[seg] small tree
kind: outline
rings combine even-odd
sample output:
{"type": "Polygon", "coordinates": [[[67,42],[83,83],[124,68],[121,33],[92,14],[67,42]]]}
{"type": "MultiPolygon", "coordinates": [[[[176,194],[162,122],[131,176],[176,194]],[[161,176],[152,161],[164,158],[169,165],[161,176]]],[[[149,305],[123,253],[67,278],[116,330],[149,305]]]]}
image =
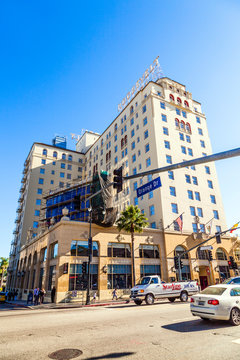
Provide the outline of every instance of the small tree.
{"type": "Polygon", "coordinates": [[[7,274],[8,260],[7,258],[1,257],[0,260],[0,273],[1,279],[0,286],[2,289],[3,285],[3,282],[4,278],[6,275],[7,274]]]}
{"type": "Polygon", "coordinates": [[[131,244],[132,266],[132,286],[135,286],[135,267],[134,246],[134,233],[136,232],[140,233],[143,232],[143,228],[147,227],[149,225],[148,220],[145,215],[141,213],[140,209],[136,206],[131,205],[126,208],[126,210],[122,211],[120,217],[117,221],[117,227],[119,231],[124,230],[129,233],[131,234],[131,244]]]}

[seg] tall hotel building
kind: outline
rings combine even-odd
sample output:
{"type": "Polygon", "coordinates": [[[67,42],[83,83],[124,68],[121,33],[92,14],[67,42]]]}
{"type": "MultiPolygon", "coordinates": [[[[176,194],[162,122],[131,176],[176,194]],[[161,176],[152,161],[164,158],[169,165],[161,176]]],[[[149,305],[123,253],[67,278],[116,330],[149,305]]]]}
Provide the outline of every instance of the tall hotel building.
{"type": "MultiPolygon", "coordinates": [[[[202,111],[200,103],[192,98],[192,94],[186,90],[185,86],[166,77],[153,81],[149,81],[134,97],[101,135],[87,130],[77,142],[75,151],[39,143],[34,144],[25,162],[14,240],[11,247],[8,286],[12,288],[18,288],[23,298],[35,286],[44,286],[49,292],[54,283],[57,290],[57,301],[71,299],[71,290],[84,290],[83,285],[82,263],[87,260],[88,223],[81,221],[67,221],[69,217],[56,218],[50,227],[43,232],[38,226],[43,193],[57,187],[60,193],[92,181],[93,175],[103,170],[112,174],[114,169],[123,166],[123,175],[127,176],[212,154],[206,119],[202,111]]],[[[149,228],[136,237],[134,252],[137,279],[144,274],[158,273],[166,280],[174,280],[178,276],[173,259],[175,255],[198,244],[215,232],[226,229],[226,221],[214,162],[161,173],[161,187],[139,198],[135,189],[159,176],[157,174],[124,181],[123,191],[117,195],[114,191],[114,205],[121,211],[130,204],[138,205],[149,220],[149,228]],[[181,233],[175,219],[183,213],[183,228],[181,233]]],[[[93,224],[92,230],[94,245],[92,276],[92,288],[96,287],[100,298],[109,298],[113,287],[117,287],[124,292],[131,286],[131,268],[130,235],[123,233],[120,237],[115,226],[105,229],[93,224]]],[[[203,287],[230,274],[227,259],[230,254],[240,261],[238,242],[225,235],[220,246],[212,239],[214,261],[210,262],[206,251],[194,250],[183,260],[184,267],[183,271],[185,279],[198,279],[203,287]]],[[[67,201],[63,204],[71,212],[70,206],[67,201]]]]}

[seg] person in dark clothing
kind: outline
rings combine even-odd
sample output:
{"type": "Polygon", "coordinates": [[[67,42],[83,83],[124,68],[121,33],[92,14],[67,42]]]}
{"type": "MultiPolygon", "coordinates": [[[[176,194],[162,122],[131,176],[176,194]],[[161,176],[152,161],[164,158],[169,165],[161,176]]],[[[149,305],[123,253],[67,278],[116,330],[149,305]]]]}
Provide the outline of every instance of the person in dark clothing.
{"type": "Polygon", "coordinates": [[[55,299],[56,289],[54,285],[51,291],[51,302],[54,303],[55,301],[55,299]]]}
{"type": "Polygon", "coordinates": [[[27,299],[27,306],[28,304],[29,303],[33,304],[33,295],[32,291],[29,291],[29,293],[27,299]]]}
{"type": "Polygon", "coordinates": [[[39,296],[40,304],[43,304],[44,300],[45,293],[45,289],[43,288],[41,288],[39,292],[39,296]]]}

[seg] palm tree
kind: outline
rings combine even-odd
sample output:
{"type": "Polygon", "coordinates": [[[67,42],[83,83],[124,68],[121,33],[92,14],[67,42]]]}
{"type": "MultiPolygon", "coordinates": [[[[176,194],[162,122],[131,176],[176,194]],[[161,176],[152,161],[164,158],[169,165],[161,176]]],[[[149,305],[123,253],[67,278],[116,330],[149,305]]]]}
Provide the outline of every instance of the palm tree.
{"type": "Polygon", "coordinates": [[[2,289],[3,283],[4,276],[6,276],[6,270],[8,266],[8,260],[7,258],[1,257],[0,260],[0,271],[1,277],[0,286],[2,289]]]}
{"type": "Polygon", "coordinates": [[[129,233],[131,233],[131,244],[132,266],[132,286],[135,286],[135,268],[134,247],[134,233],[136,232],[140,233],[143,232],[143,228],[147,227],[149,225],[148,220],[145,216],[145,215],[141,213],[140,209],[136,206],[130,205],[123,211],[122,212],[119,218],[116,223],[119,231],[124,230],[129,233]]]}

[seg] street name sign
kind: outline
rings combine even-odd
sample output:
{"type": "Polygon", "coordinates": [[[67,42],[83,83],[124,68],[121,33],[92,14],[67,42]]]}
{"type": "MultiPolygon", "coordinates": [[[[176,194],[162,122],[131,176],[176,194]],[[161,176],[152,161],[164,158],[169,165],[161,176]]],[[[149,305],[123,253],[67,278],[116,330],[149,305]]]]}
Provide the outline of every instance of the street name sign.
{"type": "Polygon", "coordinates": [[[157,188],[161,187],[162,184],[161,183],[160,177],[157,178],[140,187],[136,189],[137,193],[137,197],[140,197],[156,189],[157,188]]]}
{"type": "Polygon", "coordinates": [[[201,245],[200,250],[211,250],[214,248],[210,245],[206,245],[208,246],[202,246],[201,245]]]}

